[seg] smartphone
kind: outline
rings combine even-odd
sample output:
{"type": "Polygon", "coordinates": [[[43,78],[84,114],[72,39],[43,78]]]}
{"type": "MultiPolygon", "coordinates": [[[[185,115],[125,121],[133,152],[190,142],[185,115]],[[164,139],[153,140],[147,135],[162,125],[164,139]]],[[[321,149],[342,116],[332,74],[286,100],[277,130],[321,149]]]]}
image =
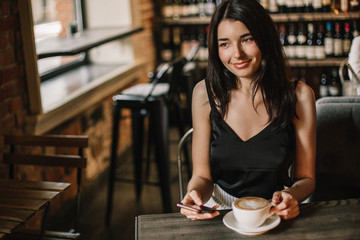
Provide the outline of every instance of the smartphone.
{"type": "Polygon", "coordinates": [[[213,209],[205,206],[200,206],[201,210],[195,208],[191,206],[186,205],[181,203],[177,203],[176,205],[181,208],[187,209],[188,210],[193,211],[197,213],[212,213],[216,211],[216,210],[213,209]]]}

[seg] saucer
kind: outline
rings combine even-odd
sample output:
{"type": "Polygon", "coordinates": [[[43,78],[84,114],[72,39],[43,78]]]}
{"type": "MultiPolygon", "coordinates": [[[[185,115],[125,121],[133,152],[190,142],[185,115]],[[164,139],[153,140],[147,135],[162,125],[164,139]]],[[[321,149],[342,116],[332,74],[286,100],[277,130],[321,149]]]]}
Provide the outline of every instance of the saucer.
{"type": "Polygon", "coordinates": [[[278,226],[279,225],[281,220],[279,216],[275,215],[273,215],[266,220],[262,225],[256,228],[252,229],[241,227],[239,223],[236,220],[233,214],[233,211],[231,211],[226,214],[223,218],[223,222],[225,226],[239,233],[246,235],[257,235],[262,234],[278,226]]]}

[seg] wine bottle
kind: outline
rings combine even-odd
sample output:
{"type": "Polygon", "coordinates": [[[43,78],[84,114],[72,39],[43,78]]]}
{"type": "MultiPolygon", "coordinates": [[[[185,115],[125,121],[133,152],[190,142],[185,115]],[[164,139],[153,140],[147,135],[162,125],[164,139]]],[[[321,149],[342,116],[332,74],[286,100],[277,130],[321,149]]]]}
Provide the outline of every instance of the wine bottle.
{"type": "Polygon", "coordinates": [[[331,0],[322,0],[322,11],[325,12],[330,12],[331,10],[331,0]]]}
{"type": "Polygon", "coordinates": [[[295,2],[296,12],[300,13],[304,12],[304,0],[295,0],[295,2]]]}
{"type": "Polygon", "coordinates": [[[294,13],[295,11],[295,4],[294,0],[286,0],[286,4],[287,12],[290,13],[294,13]]]}
{"type": "Polygon", "coordinates": [[[332,0],[331,7],[332,11],[337,14],[340,12],[340,0],[332,0]]]}
{"type": "Polygon", "coordinates": [[[265,10],[269,11],[269,0],[259,0],[260,4],[262,5],[265,10]]]}
{"type": "Polygon", "coordinates": [[[206,0],[198,0],[198,5],[197,3],[198,9],[198,15],[201,17],[206,17],[206,0]]]}
{"type": "Polygon", "coordinates": [[[181,30],[179,26],[175,26],[174,28],[173,26],[173,52],[174,58],[177,57],[179,57],[181,54],[181,30]]]}
{"type": "Polygon", "coordinates": [[[314,12],[322,12],[322,0],[313,0],[312,4],[313,6],[314,12]]]}
{"type": "Polygon", "coordinates": [[[341,94],[341,83],[338,72],[337,68],[333,68],[331,72],[331,77],[329,87],[329,95],[332,96],[340,96],[341,94]]]}
{"type": "Polygon", "coordinates": [[[343,56],[343,44],[341,32],[340,28],[340,24],[341,23],[337,22],[335,24],[335,30],[333,38],[334,50],[334,55],[335,57],[339,57],[343,56]]]}
{"type": "Polygon", "coordinates": [[[349,0],[340,0],[340,8],[341,12],[347,13],[349,9],[349,0]]]}
{"type": "Polygon", "coordinates": [[[164,28],[163,27],[162,36],[162,44],[161,55],[161,59],[164,61],[170,61],[173,57],[172,46],[170,32],[170,28],[168,27],[164,28]]]}
{"type": "Polygon", "coordinates": [[[279,13],[287,13],[286,2],[286,0],[277,0],[278,10],[279,13]]]}
{"type": "Polygon", "coordinates": [[[330,22],[326,22],[326,32],[324,42],[325,49],[325,53],[327,57],[330,57],[334,55],[334,49],[332,27],[332,23],[330,22]]]}
{"type": "Polygon", "coordinates": [[[162,10],[162,14],[164,18],[172,18],[174,10],[173,12],[173,4],[172,0],[165,0],[163,1],[162,10]]]}
{"type": "Polygon", "coordinates": [[[304,0],[304,12],[313,12],[313,9],[312,0],[304,0]]]}
{"type": "Polygon", "coordinates": [[[324,39],[324,30],[323,23],[320,22],[319,24],[318,22],[316,43],[315,50],[315,58],[318,59],[324,59],[326,56],[325,52],[324,39]]]}
{"type": "Polygon", "coordinates": [[[350,31],[350,26],[349,22],[345,22],[344,26],[343,43],[343,56],[348,56],[348,53],[349,55],[352,39],[352,37],[350,31]]]}
{"type": "Polygon", "coordinates": [[[354,12],[356,12],[360,10],[359,8],[360,8],[359,0],[349,0],[350,2],[349,7],[350,7],[349,11],[354,12]]]}
{"type": "Polygon", "coordinates": [[[206,0],[205,7],[205,14],[208,16],[212,16],[215,10],[216,6],[215,0],[206,0]]]}
{"type": "Polygon", "coordinates": [[[309,59],[315,59],[315,40],[314,27],[313,23],[308,23],[307,28],[308,26],[308,31],[306,43],[306,58],[309,59]]]}
{"type": "Polygon", "coordinates": [[[354,19],[352,26],[353,30],[352,28],[352,37],[354,38],[360,35],[360,31],[358,26],[359,26],[357,21],[355,20],[354,19]]]}
{"type": "Polygon", "coordinates": [[[290,58],[296,58],[296,49],[297,41],[295,33],[295,26],[292,22],[289,26],[289,30],[287,38],[288,45],[287,48],[287,57],[290,58]]]}
{"type": "Polygon", "coordinates": [[[188,17],[190,16],[189,9],[189,0],[181,0],[181,12],[180,16],[184,18],[188,17]]]}
{"type": "Polygon", "coordinates": [[[280,24],[279,29],[280,43],[281,41],[281,43],[286,56],[288,56],[288,49],[287,51],[288,46],[286,30],[285,24],[284,23],[280,24]]]}
{"type": "Polygon", "coordinates": [[[269,0],[269,12],[272,14],[278,13],[279,10],[278,9],[277,1],[275,0],[269,0]]]}
{"type": "Polygon", "coordinates": [[[301,59],[306,57],[306,41],[307,39],[305,35],[305,28],[303,23],[299,23],[298,28],[297,38],[296,53],[296,57],[301,59]]]}
{"type": "Polygon", "coordinates": [[[321,97],[325,97],[329,95],[329,83],[328,78],[326,73],[322,73],[320,81],[319,90],[319,96],[321,97]]]}
{"type": "Polygon", "coordinates": [[[172,17],[174,20],[178,20],[180,18],[181,12],[181,0],[173,0],[173,13],[172,17]]]}

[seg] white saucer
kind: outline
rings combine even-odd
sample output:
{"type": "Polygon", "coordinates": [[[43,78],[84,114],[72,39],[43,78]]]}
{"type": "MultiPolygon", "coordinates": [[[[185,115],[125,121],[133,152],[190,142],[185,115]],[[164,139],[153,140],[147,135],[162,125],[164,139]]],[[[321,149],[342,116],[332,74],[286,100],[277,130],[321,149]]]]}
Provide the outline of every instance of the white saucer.
{"type": "Polygon", "coordinates": [[[262,234],[278,226],[279,225],[281,220],[279,216],[275,215],[274,215],[270,217],[259,227],[254,229],[250,229],[242,227],[240,225],[236,220],[233,214],[233,210],[229,212],[223,217],[223,221],[224,225],[233,230],[239,233],[246,235],[257,235],[262,234]]]}

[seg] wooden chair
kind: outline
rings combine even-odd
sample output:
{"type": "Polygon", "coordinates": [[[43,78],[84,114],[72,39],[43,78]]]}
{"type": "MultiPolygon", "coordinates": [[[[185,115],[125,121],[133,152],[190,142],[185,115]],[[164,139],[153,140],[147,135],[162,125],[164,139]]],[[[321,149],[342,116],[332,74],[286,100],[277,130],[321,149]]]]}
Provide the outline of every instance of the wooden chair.
{"type": "MultiPolygon", "coordinates": [[[[88,136],[68,135],[55,135],[33,136],[24,136],[4,135],[4,144],[10,146],[10,151],[7,153],[3,153],[3,161],[5,164],[9,164],[9,177],[13,180],[16,168],[15,165],[34,165],[58,167],[71,168],[77,168],[77,180],[76,184],[77,189],[75,219],[74,228],[68,232],[45,231],[45,239],[78,239],[81,234],[77,232],[78,228],[78,222],[80,211],[80,195],[81,189],[82,169],[86,167],[87,159],[84,155],[84,148],[88,147],[88,136]],[[77,154],[68,154],[44,153],[40,154],[24,153],[21,151],[25,148],[42,147],[44,151],[46,147],[60,147],[65,150],[65,148],[71,151],[77,150],[77,154]]],[[[32,237],[39,240],[39,236],[33,235],[28,232],[24,235],[19,233],[16,239],[33,239],[32,237]]],[[[44,216],[42,229],[45,229],[46,221],[46,216],[44,216]]]]}

